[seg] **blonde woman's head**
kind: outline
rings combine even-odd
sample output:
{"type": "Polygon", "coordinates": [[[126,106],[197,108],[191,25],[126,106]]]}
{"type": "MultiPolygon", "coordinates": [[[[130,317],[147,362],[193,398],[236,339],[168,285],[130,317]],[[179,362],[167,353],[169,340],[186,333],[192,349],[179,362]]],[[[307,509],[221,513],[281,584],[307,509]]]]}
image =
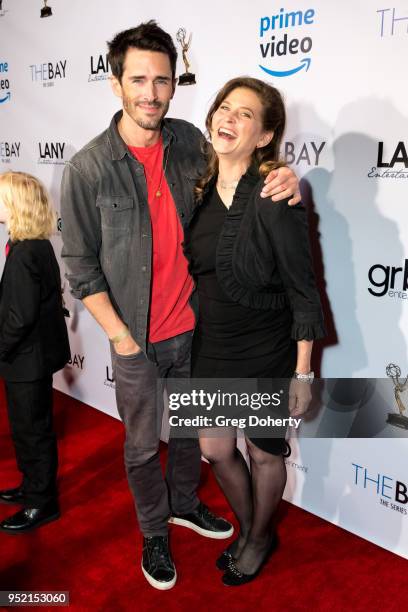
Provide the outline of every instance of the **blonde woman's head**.
{"type": "Polygon", "coordinates": [[[42,183],[35,177],[26,173],[9,171],[0,175],[0,201],[7,212],[5,222],[12,242],[28,239],[48,239],[55,230],[56,224],[56,214],[51,204],[46,190],[42,183]]]}

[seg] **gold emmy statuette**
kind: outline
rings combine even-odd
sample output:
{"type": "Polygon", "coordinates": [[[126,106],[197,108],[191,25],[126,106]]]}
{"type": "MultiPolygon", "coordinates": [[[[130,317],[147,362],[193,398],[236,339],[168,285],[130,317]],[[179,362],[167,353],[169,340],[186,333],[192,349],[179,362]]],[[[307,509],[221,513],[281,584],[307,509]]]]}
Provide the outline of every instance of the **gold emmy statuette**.
{"type": "Polygon", "coordinates": [[[195,75],[189,71],[190,64],[187,57],[187,52],[190,47],[192,38],[192,34],[191,33],[186,43],[186,32],[185,28],[180,28],[177,33],[176,37],[181,46],[182,50],[182,56],[186,71],[186,72],[180,75],[178,79],[178,85],[183,86],[196,84],[195,75]]]}
{"type": "Polygon", "coordinates": [[[41,18],[49,17],[52,16],[52,11],[51,7],[48,7],[47,4],[47,0],[44,0],[44,6],[41,10],[41,18]]]}
{"type": "Polygon", "coordinates": [[[404,381],[400,381],[401,371],[400,367],[394,364],[389,364],[386,369],[386,375],[393,380],[394,386],[394,392],[396,403],[398,407],[399,413],[388,413],[387,423],[408,430],[408,417],[403,414],[405,412],[406,408],[401,398],[401,394],[408,388],[408,375],[404,381]]]}

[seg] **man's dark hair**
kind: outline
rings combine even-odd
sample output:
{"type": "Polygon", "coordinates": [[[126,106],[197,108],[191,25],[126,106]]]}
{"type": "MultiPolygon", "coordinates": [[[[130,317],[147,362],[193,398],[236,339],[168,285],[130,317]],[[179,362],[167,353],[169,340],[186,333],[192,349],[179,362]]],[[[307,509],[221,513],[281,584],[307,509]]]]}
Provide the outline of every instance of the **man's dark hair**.
{"type": "Polygon", "coordinates": [[[133,48],[164,53],[169,57],[173,80],[175,76],[177,57],[177,50],[170,35],[161,28],[158,25],[153,19],[136,27],[118,33],[111,41],[107,43],[109,49],[108,58],[111,68],[112,73],[120,82],[122,78],[124,63],[126,54],[129,48],[133,48]]]}

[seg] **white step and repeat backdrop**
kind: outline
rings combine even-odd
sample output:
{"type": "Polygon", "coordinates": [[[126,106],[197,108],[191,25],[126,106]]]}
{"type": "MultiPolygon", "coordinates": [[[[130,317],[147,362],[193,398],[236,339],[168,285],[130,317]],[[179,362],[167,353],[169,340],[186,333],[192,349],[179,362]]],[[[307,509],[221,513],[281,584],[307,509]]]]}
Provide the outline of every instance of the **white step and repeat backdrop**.
{"type": "MultiPolygon", "coordinates": [[[[384,377],[387,363],[399,364],[403,375],[407,375],[408,311],[408,210],[407,206],[408,162],[408,87],[403,64],[408,51],[408,4],[402,0],[367,1],[302,0],[276,3],[269,0],[207,0],[204,4],[187,0],[156,0],[153,10],[149,3],[127,0],[49,0],[53,15],[41,20],[42,0],[3,0],[0,4],[0,171],[11,169],[30,171],[46,183],[59,210],[59,190],[64,163],[90,139],[106,128],[119,103],[110,91],[105,43],[117,32],[154,17],[174,37],[181,26],[194,35],[188,56],[198,84],[177,89],[170,115],[190,120],[202,128],[207,108],[216,91],[230,77],[246,74],[272,81],[285,95],[289,117],[283,152],[302,181],[304,200],[309,206],[317,274],[322,287],[329,332],[321,357],[320,375],[335,378],[384,377]]],[[[343,527],[408,558],[407,439],[381,438],[386,421],[373,425],[375,439],[299,440],[288,463],[287,499],[343,527]]],[[[106,338],[79,302],[73,301],[65,285],[65,297],[71,316],[69,323],[73,362],[55,379],[58,389],[116,416],[111,366],[106,338]]],[[[61,243],[58,234],[53,241],[57,254],[61,243]]],[[[177,71],[185,71],[180,57],[177,71]]],[[[339,417],[347,418],[339,404],[339,417]]],[[[391,393],[389,410],[395,410],[391,393]]]]}

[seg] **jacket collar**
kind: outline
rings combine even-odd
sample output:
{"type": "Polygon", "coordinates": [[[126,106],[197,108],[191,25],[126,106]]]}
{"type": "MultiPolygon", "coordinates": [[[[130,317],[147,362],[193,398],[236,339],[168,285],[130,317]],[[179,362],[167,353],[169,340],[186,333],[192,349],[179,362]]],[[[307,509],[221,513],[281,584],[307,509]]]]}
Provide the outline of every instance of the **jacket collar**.
{"type": "MultiPolygon", "coordinates": [[[[128,148],[119,133],[117,125],[124,111],[120,110],[113,117],[109,126],[107,135],[113,161],[123,159],[124,156],[129,153],[128,148]]],[[[178,139],[173,129],[169,125],[169,123],[165,118],[162,122],[161,132],[163,139],[163,145],[165,149],[169,143],[178,139]]]]}

